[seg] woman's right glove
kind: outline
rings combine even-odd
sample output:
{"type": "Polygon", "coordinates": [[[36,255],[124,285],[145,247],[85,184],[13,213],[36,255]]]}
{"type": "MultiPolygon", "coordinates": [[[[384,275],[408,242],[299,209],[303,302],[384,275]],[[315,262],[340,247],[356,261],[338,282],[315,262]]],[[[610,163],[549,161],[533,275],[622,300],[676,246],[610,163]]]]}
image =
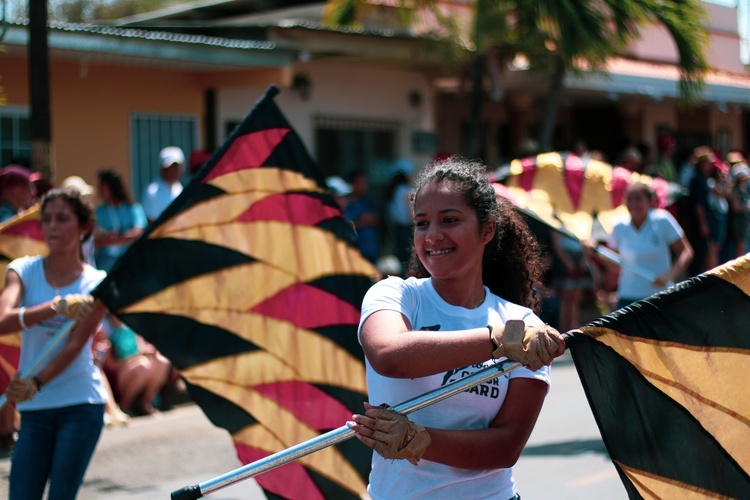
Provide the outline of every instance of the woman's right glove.
{"type": "Polygon", "coordinates": [[[509,320],[503,325],[493,326],[490,333],[493,342],[497,348],[493,353],[493,358],[504,357],[528,366],[531,370],[535,371],[548,364],[559,354],[562,337],[558,331],[548,325],[526,326],[522,320],[509,320]]]}
{"type": "Polygon", "coordinates": [[[360,424],[350,425],[355,431],[372,440],[372,448],[385,459],[405,459],[416,466],[431,443],[431,437],[423,426],[409,420],[405,415],[392,410],[385,404],[376,407],[365,403],[367,417],[374,420],[374,425],[370,427],[360,424]]]}
{"type": "Polygon", "coordinates": [[[52,308],[57,314],[61,314],[75,321],[79,322],[86,318],[93,309],[94,299],[91,295],[77,294],[70,294],[62,297],[58,296],[53,299],[52,304],[52,308]]]}

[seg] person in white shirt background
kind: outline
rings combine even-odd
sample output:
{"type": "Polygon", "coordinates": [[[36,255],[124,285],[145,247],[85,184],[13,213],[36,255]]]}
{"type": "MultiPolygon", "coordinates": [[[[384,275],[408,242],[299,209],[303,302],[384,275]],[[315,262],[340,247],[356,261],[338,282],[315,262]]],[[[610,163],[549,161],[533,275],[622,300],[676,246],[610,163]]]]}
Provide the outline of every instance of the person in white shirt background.
{"type": "Polygon", "coordinates": [[[185,160],[185,155],[180,147],[170,146],[162,149],[159,156],[160,173],[160,177],[147,186],[141,199],[141,203],[145,212],[149,223],[155,220],[182,191],[183,187],[180,181],[184,170],[185,160]]]}

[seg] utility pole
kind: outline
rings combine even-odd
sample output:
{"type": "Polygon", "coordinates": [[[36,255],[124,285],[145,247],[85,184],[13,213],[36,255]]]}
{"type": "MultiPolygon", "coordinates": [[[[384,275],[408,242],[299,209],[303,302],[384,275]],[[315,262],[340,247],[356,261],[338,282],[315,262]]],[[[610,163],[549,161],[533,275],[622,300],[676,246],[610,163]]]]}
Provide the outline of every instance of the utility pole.
{"type": "Polygon", "coordinates": [[[31,153],[31,168],[42,173],[46,179],[53,182],[51,122],[50,109],[48,36],[47,22],[48,18],[47,0],[29,0],[29,40],[28,49],[29,71],[30,119],[31,153]]]}

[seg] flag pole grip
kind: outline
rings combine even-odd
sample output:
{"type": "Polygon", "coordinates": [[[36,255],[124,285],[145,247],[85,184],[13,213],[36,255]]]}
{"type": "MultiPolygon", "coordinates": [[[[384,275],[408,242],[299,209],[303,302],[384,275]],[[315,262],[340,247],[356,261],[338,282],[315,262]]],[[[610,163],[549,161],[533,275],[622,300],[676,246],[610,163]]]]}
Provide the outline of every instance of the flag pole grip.
{"type": "Polygon", "coordinates": [[[171,493],[171,500],[193,500],[198,499],[204,497],[201,491],[199,485],[193,485],[184,487],[171,493]]]}
{"type": "MultiPolygon", "coordinates": [[[[335,444],[345,441],[354,436],[355,432],[345,425],[296,445],[278,452],[214,478],[192,486],[185,487],[170,494],[172,500],[190,500],[200,498],[205,495],[286,464],[335,444]]],[[[461,379],[423,394],[394,406],[390,409],[403,414],[408,414],[426,407],[472,388],[482,383],[487,382],[522,366],[519,362],[504,360],[496,364],[489,366],[461,379]]]]}

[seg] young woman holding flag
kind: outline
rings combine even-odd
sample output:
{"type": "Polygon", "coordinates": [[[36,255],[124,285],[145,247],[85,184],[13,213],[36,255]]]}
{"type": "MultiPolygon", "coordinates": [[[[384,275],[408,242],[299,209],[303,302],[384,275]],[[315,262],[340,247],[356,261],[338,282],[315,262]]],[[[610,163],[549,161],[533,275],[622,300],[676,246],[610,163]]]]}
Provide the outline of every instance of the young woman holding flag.
{"type": "Polygon", "coordinates": [[[75,190],[51,190],[42,201],[42,228],[49,251],[48,256],[30,256],[17,259],[8,264],[5,288],[0,295],[0,333],[22,332],[19,372],[24,374],[46,350],[50,338],[71,319],[81,323],[74,327],[62,347],[50,353],[50,358],[38,372],[27,378],[13,378],[5,394],[10,401],[16,402],[21,415],[19,437],[12,456],[9,499],[27,500],[40,499],[49,480],[49,498],[75,498],[103,427],[104,406],[107,397],[98,367],[94,364],[91,346],[93,333],[103,313],[103,306],[95,305],[90,293],[106,275],[82,261],[81,242],[92,230],[92,210],[75,190]],[[95,307],[98,320],[88,316],[95,307]]]}
{"type": "Polygon", "coordinates": [[[368,490],[372,499],[419,498],[442,498],[509,499],[518,497],[511,467],[516,462],[534,426],[549,388],[551,360],[565,351],[563,336],[540,321],[533,310],[539,304],[538,289],[543,266],[538,247],[526,224],[507,202],[498,200],[483,165],[452,157],[429,166],[418,178],[412,203],[414,218],[414,251],[407,279],[391,277],[374,284],[364,299],[359,334],[365,355],[370,402],[396,404],[463,377],[507,357],[528,366],[413,413],[409,418],[387,409],[367,404],[365,415],[355,415],[348,425],[362,442],[375,449],[368,490]]]}

